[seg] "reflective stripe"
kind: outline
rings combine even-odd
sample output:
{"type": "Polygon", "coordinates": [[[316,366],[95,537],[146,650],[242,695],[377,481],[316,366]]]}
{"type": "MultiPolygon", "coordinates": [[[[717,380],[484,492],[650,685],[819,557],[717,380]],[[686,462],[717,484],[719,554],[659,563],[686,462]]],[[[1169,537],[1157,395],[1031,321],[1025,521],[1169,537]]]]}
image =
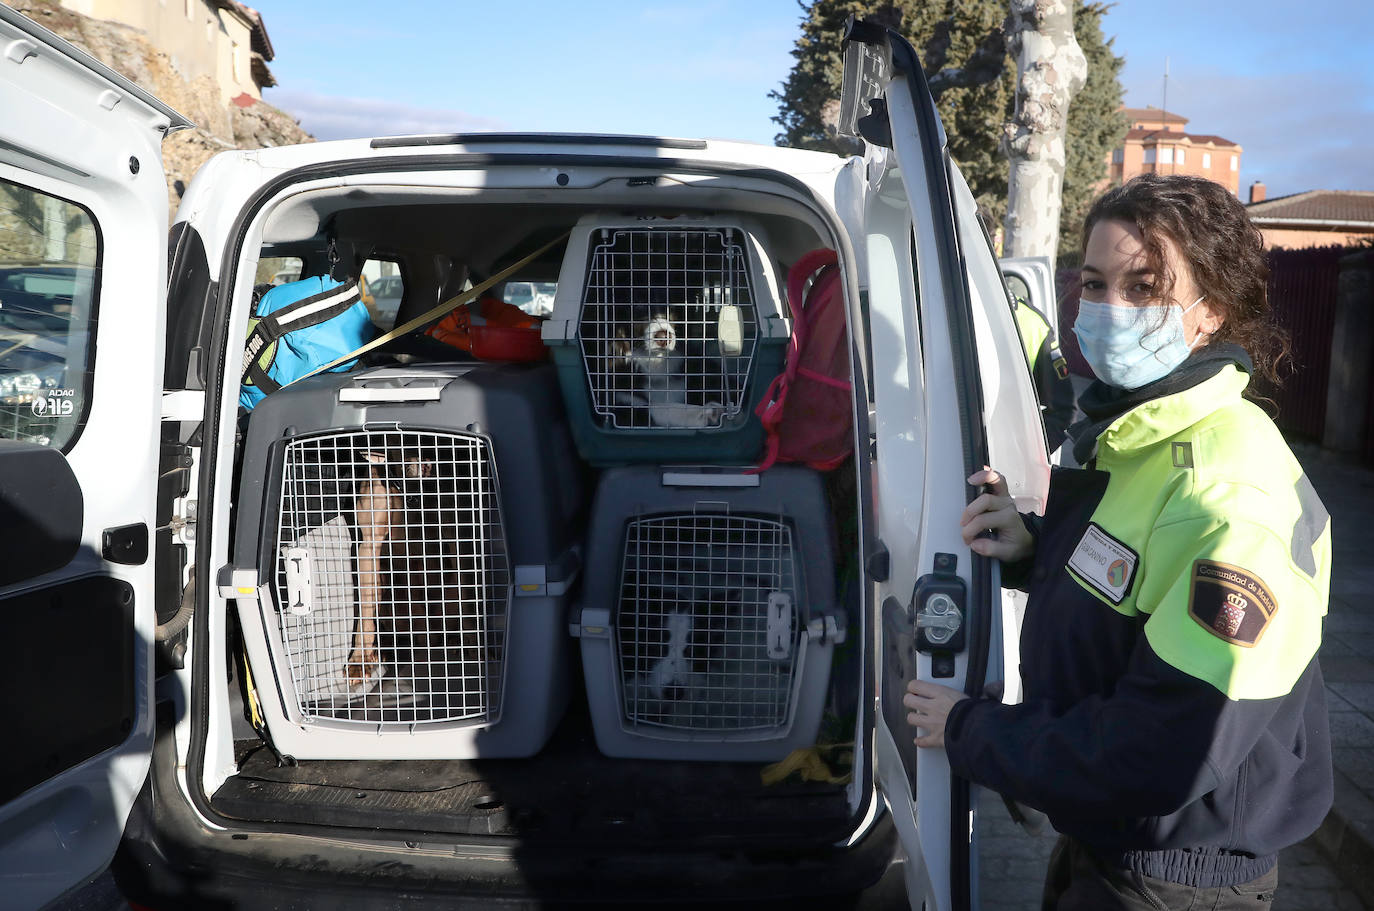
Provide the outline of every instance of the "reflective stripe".
{"type": "Polygon", "coordinates": [[[1316,578],[1317,566],[1314,551],[1316,543],[1324,533],[1329,522],[1329,516],[1307,476],[1303,474],[1296,481],[1295,488],[1302,511],[1294,525],[1291,540],[1291,557],[1294,563],[1311,578],[1316,578]]]}

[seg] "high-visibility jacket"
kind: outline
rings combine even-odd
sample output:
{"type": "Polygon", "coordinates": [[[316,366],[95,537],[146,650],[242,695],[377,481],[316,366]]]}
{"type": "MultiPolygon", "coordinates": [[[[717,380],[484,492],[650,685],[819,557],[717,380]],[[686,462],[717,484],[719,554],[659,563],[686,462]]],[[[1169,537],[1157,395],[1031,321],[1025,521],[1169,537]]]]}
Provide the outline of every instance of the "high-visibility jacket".
{"type": "Polygon", "coordinates": [[[1189,388],[1137,404],[1098,434],[1095,466],[1076,470],[1055,469],[1044,521],[1026,523],[1038,537],[1021,640],[1024,702],[1010,706],[987,700],[959,702],[949,716],[945,738],[953,770],[1047,813],[1056,829],[1077,838],[1104,861],[1172,881],[1211,887],[1239,884],[1268,872],[1279,851],[1314,832],[1332,802],[1332,777],[1327,713],[1317,653],[1328,596],[1331,542],[1329,516],[1272,421],[1241,395],[1249,377],[1230,363],[1189,388]]]}
{"type": "Polygon", "coordinates": [[[1074,416],[1074,391],[1069,376],[1068,363],[1045,316],[1021,299],[1013,300],[1014,313],[1036,389],[1046,433],[1049,452],[1054,452],[1062,443],[1074,416]]]}

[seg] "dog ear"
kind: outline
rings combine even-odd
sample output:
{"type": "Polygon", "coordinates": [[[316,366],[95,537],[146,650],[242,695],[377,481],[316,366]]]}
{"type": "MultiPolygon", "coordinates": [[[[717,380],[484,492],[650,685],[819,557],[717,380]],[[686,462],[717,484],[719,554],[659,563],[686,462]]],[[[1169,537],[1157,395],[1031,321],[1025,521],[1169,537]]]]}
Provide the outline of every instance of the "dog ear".
{"type": "Polygon", "coordinates": [[[384,464],[387,460],[385,451],[367,450],[364,454],[368,462],[374,465],[379,465],[384,464]]]}
{"type": "Polygon", "coordinates": [[[631,350],[631,344],[627,335],[623,327],[617,328],[615,337],[611,343],[611,352],[619,360],[627,360],[631,350]]]}

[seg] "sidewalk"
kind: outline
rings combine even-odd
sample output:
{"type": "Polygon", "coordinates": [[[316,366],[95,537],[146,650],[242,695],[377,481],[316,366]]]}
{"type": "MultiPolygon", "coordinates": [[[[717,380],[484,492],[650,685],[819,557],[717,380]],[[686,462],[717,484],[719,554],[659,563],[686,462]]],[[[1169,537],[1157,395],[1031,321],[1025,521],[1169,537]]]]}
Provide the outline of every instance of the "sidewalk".
{"type": "Polygon", "coordinates": [[[1344,879],[1370,907],[1374,907],[1374,538],[1369,523],[1374,520],[1374,469],[1310,444],[1296,443],[1291,446],[1332,517],[1333,557],[1330,605],[1324,629],[1320,658],[1326,684],[1335,771],[1335,799],[1333,809],[1313,839],[1332,861],[1344,879]]]}

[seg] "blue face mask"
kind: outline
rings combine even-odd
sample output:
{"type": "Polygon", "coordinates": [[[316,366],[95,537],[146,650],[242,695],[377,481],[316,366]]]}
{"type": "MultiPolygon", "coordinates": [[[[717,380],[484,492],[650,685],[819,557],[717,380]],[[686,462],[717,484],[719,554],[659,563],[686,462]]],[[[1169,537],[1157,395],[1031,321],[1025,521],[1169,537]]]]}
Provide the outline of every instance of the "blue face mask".
{"type": "Polygon", "coordinates": [[[1183,316],[1205,298],[1200,297],[1185,309],[1173,304],[1137,307],[1124,306],[1081,300],[1078,316],[1073,329],[1085,358],[1099,379],[1111,386],[1133,390],[1159,379],[1171,372],[1189,356],[1191,348],[1185,337],[1183,316]]]}

